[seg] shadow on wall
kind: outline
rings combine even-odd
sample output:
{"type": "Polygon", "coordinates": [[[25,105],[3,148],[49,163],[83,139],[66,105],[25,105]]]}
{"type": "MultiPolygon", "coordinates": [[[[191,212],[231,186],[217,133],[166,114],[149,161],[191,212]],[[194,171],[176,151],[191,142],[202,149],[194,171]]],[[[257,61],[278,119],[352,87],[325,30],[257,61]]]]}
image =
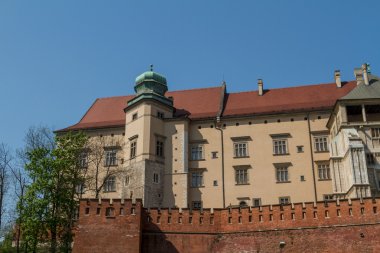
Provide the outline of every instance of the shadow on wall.
{"type": "MultiPolygon", "coordinates": [[[[143,231],[142,236],[141,252],[144,253],[179,253],[179,252],[175,247],[167,238],[166,234],[160,231],[159,227],[157,226],[152,222],[150,224],[150,228],[157,232],[147,232],[143,231]]],[[[144,217],[144,219],[146,218],[148,217],[144,217]]]]}

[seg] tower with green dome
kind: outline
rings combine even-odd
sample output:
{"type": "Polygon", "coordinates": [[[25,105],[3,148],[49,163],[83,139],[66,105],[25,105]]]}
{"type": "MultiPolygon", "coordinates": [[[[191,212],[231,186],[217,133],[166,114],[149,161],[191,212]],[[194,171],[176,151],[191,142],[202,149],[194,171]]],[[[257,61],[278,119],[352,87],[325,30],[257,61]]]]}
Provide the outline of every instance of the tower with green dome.
{"type": "Polygon", "coordinates": [[[168,90],[166,78],[162,75],[153,71],[153,65],[151,65],[150,70],[143,73],[136,78],[135,83],[134,89],[137,95],[137,96],[128,102],[128,106],[132,105],[142,100],[149,99],[157,100],[158,101],[169,106],[173,106],[173,101],[166,97],[165,98],[165,94],[168,90]]]}

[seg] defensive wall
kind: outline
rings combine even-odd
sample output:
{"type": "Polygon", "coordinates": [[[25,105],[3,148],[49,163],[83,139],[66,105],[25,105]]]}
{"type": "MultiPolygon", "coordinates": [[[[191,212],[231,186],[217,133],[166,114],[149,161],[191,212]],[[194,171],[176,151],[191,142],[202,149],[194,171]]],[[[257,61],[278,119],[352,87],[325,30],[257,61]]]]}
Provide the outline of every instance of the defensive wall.
{"type": "Polygon", "coordinates": [[[372,199],[339,200],[331,202],[303,203],[284,205],[274,205],[255,207],[192,210],[188,209],[175,209],[143,208],[141,200],[137,200],[134,204],[130,199],[122,200],[97,199],[81,200],[80,205],[80,214],[74,240],[74,253],[81,252],[180,252],[306,252],[380,252],[380,198],[372,199]]]}

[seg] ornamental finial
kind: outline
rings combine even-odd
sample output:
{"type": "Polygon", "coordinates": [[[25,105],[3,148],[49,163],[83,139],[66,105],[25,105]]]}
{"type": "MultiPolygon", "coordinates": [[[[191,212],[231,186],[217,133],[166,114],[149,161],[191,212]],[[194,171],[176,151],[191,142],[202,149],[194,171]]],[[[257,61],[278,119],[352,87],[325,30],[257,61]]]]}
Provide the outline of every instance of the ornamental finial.
{"type": "Polygon", "coordinates": [[[150,67],[150,71],[154,72],[153,71],[153,64],[151,64],[150,67]]]}

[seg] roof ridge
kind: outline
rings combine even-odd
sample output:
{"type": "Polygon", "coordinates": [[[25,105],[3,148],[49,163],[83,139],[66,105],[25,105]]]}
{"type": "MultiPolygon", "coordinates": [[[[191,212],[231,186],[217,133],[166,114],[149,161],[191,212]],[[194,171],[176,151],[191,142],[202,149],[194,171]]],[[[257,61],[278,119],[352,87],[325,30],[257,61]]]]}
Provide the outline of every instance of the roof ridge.
{"type": "Polygon", "coordinates": [[[211,86],[213,87],[199,88],[188,89],[182,90],[176,90],[168,91],[169,93],[172,92],[183,92],[188,91],[201,90],[214,89],[218,88],[222,88],[222,86],[211,86]]]}
{"type": "MultiPolygon", "coordinates": [[[[331,85],[336,83],[332,82],[330,83],[324,83],[304,85],[294,86],[288,87],[284,87],[268,89],[263,89],[267,91],[270,90],[275,90],[294,89],[302,87],[310,87],[326,85],[331,85]]],[[[259,90],[255,89],[257,90],[244,91],[236,92],[231,92],[227,94],[236,94],[247,93],[256,92],[259,90]]],[[[352,80],[348,81],[342,81],[342,83],[347,83],[352,82],[355,80],[352,80]]]]}

